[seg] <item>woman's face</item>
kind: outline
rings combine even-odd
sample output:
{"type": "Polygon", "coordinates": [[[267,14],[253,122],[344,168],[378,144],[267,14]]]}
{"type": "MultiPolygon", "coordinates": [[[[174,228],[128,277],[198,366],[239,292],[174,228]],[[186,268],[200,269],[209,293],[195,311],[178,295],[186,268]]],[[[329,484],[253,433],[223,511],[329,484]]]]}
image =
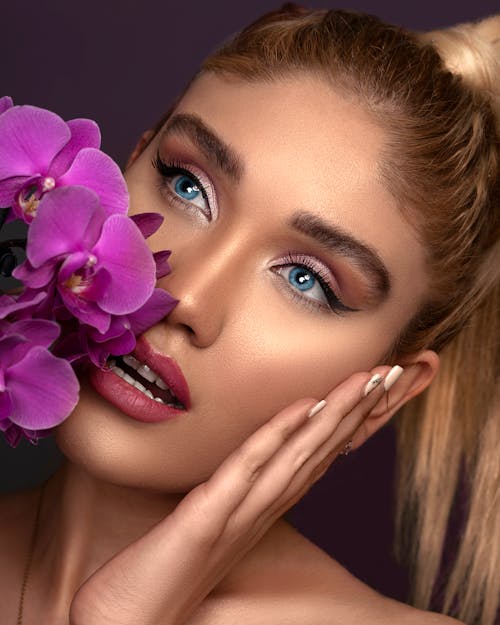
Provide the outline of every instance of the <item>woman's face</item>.
{"type": "Polygon", "coordinates": [[[158,282],[181,302],[165,320],[146,332],[146,339],[156,350],[176,359],[190,388],[191,408],[172,420],[145,424],[125,415],[85,383],[79,407],[59,429],[58,442],[67,455],[112,481],[182,492],[207,478],[227,455],[264,422],[294,400],[305,396],[320,399],[350,373],[380,364],[425,295],[424,252],[398,206],[381,181],[378,168],[385,135],[356,102],[340,97],[324,81],[301,75],[270,84],[229,81],[211,74],[196,79],[166,125],[126,171],[133,213],[156,211],[164,216],[163,225],[148,241],[153,250],[171,249],[171,273],[158,282]]]}

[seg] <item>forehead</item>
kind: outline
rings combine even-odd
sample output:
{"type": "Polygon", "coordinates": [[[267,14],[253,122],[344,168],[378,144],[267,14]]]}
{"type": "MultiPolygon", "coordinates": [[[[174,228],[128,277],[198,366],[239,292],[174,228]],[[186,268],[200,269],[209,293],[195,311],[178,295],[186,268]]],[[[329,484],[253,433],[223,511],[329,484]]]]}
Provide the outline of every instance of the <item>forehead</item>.
{"type": "Polygon", "coordinates": [[[244,163],[244,174],[241,187],[264,188],[274,211],[289,205],[284,199],[284,193],[293,194],[294,209],[314,207],[326,217],[339,219],[345,227],[354,227],[362,235],[358,218],[360,211],[368,217],[371,208],[377,215],[382,208],[393,213],[399,212],[396,201],[386,188],[379,175],[379,164],[385,141],[384,131],[372,120],[368,112],[352,97],[338,94],[324,79],[308,74],[294,74],[273,82],[250,82],[237,78],[228,78],[208,73],[199,77],[191,86],[175,111],[197,114],[241,156],[244,163]],[[265,184],[270,180],[276,180],[274,185],[265,184]]]}
{"type": "Polygon", "coordinates": [[[315,183],[328,188],[329,196],[338,188],[349,186],[353,192],[372,194],[376,185],[381,193],[387,192],[378,178],[378,162],[384,143],[384,133],[354,98],[339,94],[324,80],[309,74],[293,74],[272,82],[250,82],[234,77],[223,77],[209,73],[200,76],[191,86],[183,98],[177,110],[194,111],[212,125],[225,140],[243,153],[248,173],[257,173],[254,155],[259,154],[259,166],[276,167],[299,180],[306,174],[314,174],[315,183]]]}

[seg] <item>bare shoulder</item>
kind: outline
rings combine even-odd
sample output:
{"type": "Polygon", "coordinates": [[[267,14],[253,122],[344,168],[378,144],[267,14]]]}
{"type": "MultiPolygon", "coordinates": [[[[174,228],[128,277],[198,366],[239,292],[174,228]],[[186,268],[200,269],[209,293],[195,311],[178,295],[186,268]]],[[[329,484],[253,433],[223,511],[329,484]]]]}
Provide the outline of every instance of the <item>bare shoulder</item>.
{"type": "Polygon", "coordinates": [[[356,578],[327,554],[287,524],[283,522],[267,535],[261,543],[240,563],[201,605],[186,625],[251,625],[353,625],[459,625],[459,621],[436,613],[422,611],[383,596],[356,578]]]}

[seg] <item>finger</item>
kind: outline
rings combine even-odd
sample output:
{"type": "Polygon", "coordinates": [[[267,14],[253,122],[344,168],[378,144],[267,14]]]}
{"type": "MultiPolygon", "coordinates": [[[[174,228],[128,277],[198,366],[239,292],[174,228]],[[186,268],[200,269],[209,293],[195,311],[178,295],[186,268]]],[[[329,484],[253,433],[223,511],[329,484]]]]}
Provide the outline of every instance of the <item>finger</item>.
{"type": "MultiPolygon", "coordinates": [[[[370,411],[374,407],[386,390],[385,385],[391,378],[391,385],[398,378],[402,371],[400,367],[379,367],[375,370],[380,374],[384,383],[375,390],[371,387],[371,396],[369,401],[363,400],[342,420],[330,439],[326,440],[310,457],[294,475],[288,486],[280,497],[276,497],[272,514],[277,518],[293,505],[309,490],[312,485],[322,477],[350,439],[354,437],[355,433],[370,411]]],[[[321,418],[327,418],[328,413],[324,412],[321,418]]]]}
{"type": "MultiPolygon", "coordinates": [[[[301,400],[286,408],[262,426],[225,460],[209,480],[189,493],[177,508],[176,512],[198,515],[203,522],[199,524],[198,530],[200,540],[207,542],[218,537],[223,530],[229,518],[243,501],[254,486],[261,470],[300,426],[307,421],[307,412],[314,404],[314,400],[301,400]]],[[[369,373],[356,373],[334,389],[327,398],[337,407],[335,413],[338,421],[353,408],[362,396],[362,390],[371,376],[369,373]]]]}
{"type": "Polygon", "coordinates": [[[176,516],[187,514],[189,518],[198,516],[201,522],[196,526],[191,523],[188,527],[197,529],[197,537],[203,542],[215,541],[223,530],[228,518],[250,490],[255,478],[263,463],[276,452],[293,432],[306,420],[309,410],[318,402],[313,399],[301,399],[281,411],[257,430],[236,450],[225,459],[208,481],[191,490],[172,513],[176,516]]]}
{"type": "Polygon", "coordinates": [[[335,390],[327,396],[327,404],[323,411],[296,431],[260,472],[255,484],[230,522],[233,528],[248,525],[261,514],[266,510],[270,516],[285,504],[289,507],[296,501],[303,488],[309,489],[314,482],[314,473],[323,462],[330,464],[369,411],[376,405],[384,391],[382,385],[366,397],[351,395],[350,410],[346,413],[346,403],[341,408],[336,401],[337,395],[335,390]]]}

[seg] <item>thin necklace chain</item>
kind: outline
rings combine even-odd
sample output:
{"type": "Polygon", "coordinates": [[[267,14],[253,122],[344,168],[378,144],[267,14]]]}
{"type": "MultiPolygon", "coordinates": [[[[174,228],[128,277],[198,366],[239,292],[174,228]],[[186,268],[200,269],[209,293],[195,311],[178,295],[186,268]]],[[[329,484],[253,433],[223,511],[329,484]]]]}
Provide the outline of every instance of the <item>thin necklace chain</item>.
{"type": "Polygon", "coordinates": [[[40,514],[46,482],[42,486],[40,492],[37,505],[36,514],[30,545],[28,556],[24,571],[19,601],[19,605],[16,625],[23,625],[23,616],[25,596],[32,562],[38,535],[40,514]]]}

